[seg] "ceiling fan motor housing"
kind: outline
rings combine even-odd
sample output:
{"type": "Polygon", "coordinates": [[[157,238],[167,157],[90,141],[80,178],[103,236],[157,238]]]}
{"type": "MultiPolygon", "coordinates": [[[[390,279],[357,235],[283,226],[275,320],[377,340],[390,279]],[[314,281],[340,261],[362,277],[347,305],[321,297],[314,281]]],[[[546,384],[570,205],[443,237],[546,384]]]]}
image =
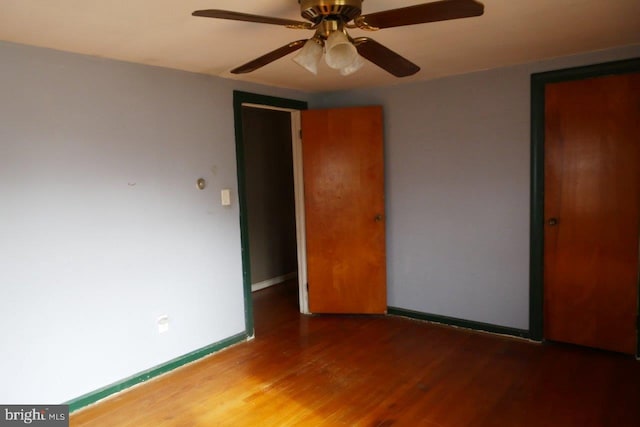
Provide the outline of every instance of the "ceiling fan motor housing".
{"type": "Polygon", "coordinates": [[[300,4],[302,17],[314,23],[318,23],[327,17],[340,17],[346,23],[360,16],[362,8],[362,0],[298,0],[300,4]]]}

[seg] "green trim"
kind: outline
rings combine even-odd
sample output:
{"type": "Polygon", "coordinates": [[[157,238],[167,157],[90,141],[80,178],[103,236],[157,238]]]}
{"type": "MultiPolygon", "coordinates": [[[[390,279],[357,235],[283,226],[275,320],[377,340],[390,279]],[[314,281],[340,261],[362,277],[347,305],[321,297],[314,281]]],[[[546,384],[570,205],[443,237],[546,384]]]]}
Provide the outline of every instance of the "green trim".
{"type": "Polygon", "coordinates": [[[150,369],[110,385],[84,395],[64,403],[69,406],[71,413],[131,387],[135,385],[172,371],[180,367],[203,358],[211,354],[233,345],[247,340],[247,333],[241,333],[205,347],[186,354],[150,369]]]}
{"type": "Polygon", "coordinates": [[[543,304],[543,264],[544,244],[543,240],[544,210],[543,202],[544,198],[544,107],[545,103],[544,92],[544,84],[540,83],[539,77],[534,74],[531,80],[531,146],[530,150],[531,156],[530,211],[530,287],[529,310],[529,329],[532,340],[543,341],[543,314],[542,310],[543,304]]]}
{"type": "MultiPolygon", "coordinates": [[[[640,57],[625,60],[534,74],[531,77],[531,195],[530,238],[530,334],[532,339],[540,341],[544,340],[543,331],[544,322],[543,311],[544,289],[543,285],[544,227],[544,176],[545,88],[547,84],[619,74],[640,72],[640,57]]],[[[640,327],[637,339],[638,344],[637,355],[640,356],[640,327]]],[[[640,279],[639,282],[639,297],[638,306],[640,311],[640,279]]]]}
{"type": "Polygon", "coordinates": [[[439,315],[425,313],[411,310],[393,307],[388,307],[388,314],[390,315],[406,317],[426,321],[442,324],[487,332],[524,338],[529,338],[529,331],[520,329],[473,321],[457,318],[439,315]]]}
{"type": "Polygon", "coordinates": [[[233,100],[234,120],[238,185],[238,193],[240,216],[241,244],[242,256],[243,281],[245,308],[245,322],[246,332],[249,337],[254,337],[253,304],[251,294],[251,285],[250,258],[247,211],[246,190],[246,172],[244,167],[245,159],[243,144],[242,115],[242,105],[246,103],[295,110],[306,110],[308,106],[307,102],[263,95],[240,91],[233,91],[233,100]]]}

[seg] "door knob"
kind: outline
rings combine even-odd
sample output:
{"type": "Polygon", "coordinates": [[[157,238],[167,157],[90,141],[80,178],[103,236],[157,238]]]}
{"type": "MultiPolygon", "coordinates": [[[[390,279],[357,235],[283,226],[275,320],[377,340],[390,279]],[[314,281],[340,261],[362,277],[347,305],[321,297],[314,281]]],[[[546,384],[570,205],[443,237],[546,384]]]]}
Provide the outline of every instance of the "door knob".
{"type": "Polygon", "coordinates": [[[382,221],[383,217],[381,214],[377,214],[374,218],[375,221],[378,222],[382,221]]]}
{"type": "Polygon", "coordinates": [[[556,226],[558,223],[558,219],[556,218],[550,218],[547,223],[548,223],[549,226],[556,226]]]}

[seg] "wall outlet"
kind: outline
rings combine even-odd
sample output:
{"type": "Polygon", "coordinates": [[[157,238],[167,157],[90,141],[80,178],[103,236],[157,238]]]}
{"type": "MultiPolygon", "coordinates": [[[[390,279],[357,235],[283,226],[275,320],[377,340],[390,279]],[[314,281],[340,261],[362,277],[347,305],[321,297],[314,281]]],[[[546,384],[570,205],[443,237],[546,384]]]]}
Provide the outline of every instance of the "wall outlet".
{"type": "Polygon", "coordinates": [[[166,333],[169,329],[169,319],[168,315],[162,315],[157,318],[157,322],[158,332],[160,334],[166,333]]]}

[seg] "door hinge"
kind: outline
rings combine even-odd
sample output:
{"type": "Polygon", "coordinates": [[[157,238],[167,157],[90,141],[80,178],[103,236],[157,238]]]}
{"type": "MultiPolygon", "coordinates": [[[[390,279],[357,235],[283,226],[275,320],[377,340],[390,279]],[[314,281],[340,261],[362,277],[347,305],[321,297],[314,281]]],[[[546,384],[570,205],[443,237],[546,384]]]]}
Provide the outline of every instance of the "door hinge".
{"type": "Polygon", "coordinates": [[[299,139],[302,140],[302,129],[300,129],[299,132],[299,139]]]}
{"type": "Polygon", "coordinates": [[[307,281],[306,286],[307,294],[309,291],[309,284],[307,281]]]}

